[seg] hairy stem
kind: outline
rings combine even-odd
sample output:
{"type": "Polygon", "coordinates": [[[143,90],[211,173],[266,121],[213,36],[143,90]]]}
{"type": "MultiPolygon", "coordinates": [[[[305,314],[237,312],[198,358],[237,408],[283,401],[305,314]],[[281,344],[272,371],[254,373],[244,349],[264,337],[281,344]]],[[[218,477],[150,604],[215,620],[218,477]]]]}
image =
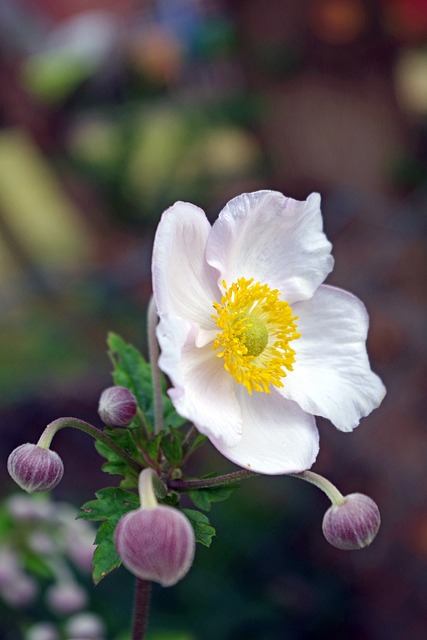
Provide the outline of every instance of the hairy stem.
{"type": "Polygon", "coordinates": [[[71,417],[63,417],[55,420],[48,425],[43,432],[37,444],[42,448],[49,448],[51,442],[54,435],[61,429],[68,427],[79,429],[96,439],[102,442],[118,455],[128,466],[138,473],[141,471],[141,466],[121,447],[101,430],[86,422],[77,418],[71,417]]]}
{"type": "Polygon", "coordinates": [[[163,428],[163,407],[161,381],[161,373],[158,365],[159,353],[159,347],[156,335],[156,328],[158,317],[154,297],[151,297],[148,307],[147,318],[147,326],[148,340],[149,356],[152,374],[153,394],[154,403],[155,425],[155,433],[158,434],[163,428]]]}
{"type": "Polygon", "coordinates": [[[337,488],[328,480],[322,476],[316,473],[309,470],[307,470],[297,474],[289,474],[295,477],[304,480],[316,486],[324,492],[328,497],[333,505],[339,505],[345,502],[345,498],[337,488]]]}
{"type": "Polygon", "coordinates": [[[148,624],[149,611],[151,596],[151,582],[138,578],[137,577],[135,585],[134,608],[133,613],[133,617],[132,640],[144,640],[148,624]]]}
{"type": "Polygon", "coordinates": [[[225,486],[260,475],[252,471],[242,470],[238,471],[223,475],[214,477],[194,480],[174,479],[168,480],[168,485],[169,489],[177,491],[183,491],[183,492],[195,489],[210,488],[225,486]]]}

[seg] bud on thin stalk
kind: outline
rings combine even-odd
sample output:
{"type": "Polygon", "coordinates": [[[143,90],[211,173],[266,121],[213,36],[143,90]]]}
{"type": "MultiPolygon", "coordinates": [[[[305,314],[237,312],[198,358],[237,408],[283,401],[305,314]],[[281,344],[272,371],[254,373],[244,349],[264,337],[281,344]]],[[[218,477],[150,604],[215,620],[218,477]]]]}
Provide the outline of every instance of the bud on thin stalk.
{"type": "Polygon", "coordinates": [[[143,580],[158,582],[163,586],[172,586],[185,576],[192,564],[195,551],[195,537],[193,529],[189,521],[183,513],[177,509],[167,506],[158,504],[153,488],[153,476],[154,472],[150,469],[146,469],[140,474],[139,487],[141,505],[139,509],[130,512],[121,518],[115,531],[115,542],[118,553],[127,569],[137,577],[143,580]]]}
{"type": "Polygon", "coordinates": [[[358,493],[354,493],[344,497],[344,502],[339,505],[332,505],[326,512],[323,520],[322,529],[326,539],[332,545],[340,549],[347,550],[354,550],[363,548],[369,545],[376,536],[380,526],[380,515],[378,507],[374,501],[369,497],[363,494],[358,493]]]}
{"type": "Polygon", "coordinates": [[[116,426],[123,427],[129,425],[137,413],[137,402],[133,394],[127,388],[120,386],[113,386],[105,389],[102,393],[99,401],[98,412],[101,419],[104,423],[110,426],[116,426]]]}
{"type": "Polygon", "coordinates": [[[7,463],[8,472],[14,481],[23,489],[29,493],[53,489],[61,481],[64,471],[64,467],[61,459],[57,453],[48,449],[35,444],[27,443],[16,448],[9,456],[7,463]]]}

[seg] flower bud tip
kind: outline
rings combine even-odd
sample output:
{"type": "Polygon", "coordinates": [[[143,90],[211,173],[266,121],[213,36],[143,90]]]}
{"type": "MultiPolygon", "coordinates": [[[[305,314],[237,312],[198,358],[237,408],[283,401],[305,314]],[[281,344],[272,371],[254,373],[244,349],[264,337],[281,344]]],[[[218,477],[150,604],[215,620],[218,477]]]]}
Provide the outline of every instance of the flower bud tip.
{"type": "Polygon", "coordinates": [[[123,516],[119,522],[115,534],[115,542],[118,553],[125,567],[137,577],[159,583],[164,587],[174,585],[185,576],[192,564],[195,551],[195,538],[194,531],[187,517],[177,509],[162,504],[148,509],[140,508],[130,512],[123,516]]]}
{"type": "Polygon", "coordinates": [[[116,426],[123,427],[128,425],[133,419],[137,412],[137,403],[135,397],[127,388],[119,386],[113,386],[105,389],[102,393],[99,400],[98,413],[102,421],[109,426],[116,426]]]}
{"type": "Polygon", "coordinates": [[[378,507],[374,501],[368,496],[358,493],[354,493],[345,497],[344,502],[339,505],[332,505],[327,511],[323,519],[322,529],[325,537],[331,545],[343,550],[354,550],[363,548],[371,544],[378,532],[380,525],[380,515],[378,507]]]}
{"type": "Polygon", "coordinates": [[[8,472],[14,481],[23,489],[29,493],[40,491],[46,491],[52,489],[59,483],[62,478],[64,470],[63,462],[57,453],[49,449],[43,448],[35,444],[27,443],[16,448],[9,456],[7,463],[8,472]]]}

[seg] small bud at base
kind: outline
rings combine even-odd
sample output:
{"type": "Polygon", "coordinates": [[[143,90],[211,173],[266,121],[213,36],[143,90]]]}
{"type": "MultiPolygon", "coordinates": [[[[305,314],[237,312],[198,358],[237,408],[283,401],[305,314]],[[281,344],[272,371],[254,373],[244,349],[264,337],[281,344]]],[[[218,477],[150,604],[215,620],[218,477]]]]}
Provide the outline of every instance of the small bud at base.
{"type": "Polygon", "coordinates": [[[177,509],[162,505],[151,508],[141,508],[130,512],[121,518],[115,531],[115,542],[118,553],[125,567],[134,575],[139,578],[159,583],[165,587],[174,585],[187,574],[193,562],[195,550],[195,538],[194,531],[187,517],[177,509]]]}
{"type": "Polygon", "coordinates": [[[119,386],[114,386],[105,389],[102,393],[99,400],[98,413],[101,419],[106,425],[123,427],[129,425],[137,413],[137,403],[135,397],[127,388],[119,386]]]}
{"type": "Polygon", "coordinates": [[[57,453],[49,449],[43,448],[35,444],[27,443],[16,448],[9,456],[7,463],[8,472],[14,481],[23,489],[29,493],[53,489],[62,479],[64,471],[64,467],[61,459],[57,453]]]}
{"type": "Polygon", "coordinates": [[[343,550],[355,550],[363,548],[371,544],[379,529],[381,520],[378,507],[372,499],[364,494],[354,493],[345,497],[345,501],[339,505],[332,505],[327,511],[323,519],[322,529],[325,537],[331,545],[343,550]]]}

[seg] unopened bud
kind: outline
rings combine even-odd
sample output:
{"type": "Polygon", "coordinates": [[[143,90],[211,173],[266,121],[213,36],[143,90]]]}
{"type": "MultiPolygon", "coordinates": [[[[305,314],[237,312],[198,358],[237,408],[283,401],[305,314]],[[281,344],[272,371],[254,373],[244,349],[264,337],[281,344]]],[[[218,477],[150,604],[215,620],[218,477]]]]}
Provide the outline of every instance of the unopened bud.
{"type": "Polygon", "coordinates": [[[23,489],[29,493],[49,490],[55,487],[59,483],[63,476],[64,468],[62,461],[57,453],[47,448],[43,448],[35,444],[27,443],[16,448],[9,456],[7,464],[8,471],[13,480],[23,489]]]}
{"type": "Polygon", "coordinates": [[[65,615],[73,613],[82,609],[87,604],[87,595],[85,590],[81,587],[73,582],[64,582],[49,587],[46,592],[46,601],[51,610],[60,615],[65,615]]]}
{"type": "Polygon", "coordinates": [[[344,498],[344,502],[338,505],[332,505],[327,511],[323,519],[322,529],[325,537],[330,544],[340,549],[347,550],[353,550],[360,549],[369,545],[375,537],[380,527],[380,515],[378,507],[374,501],[368,496],[358,493],[348,495],[344,498]]]}
{"type": "Polygon", "coordinates": [[[26,640],[59,640],[59,631],[53,623],[47,622],[43,622],[32,625],[27,631],[25,636],[26,640]]]}
{"type": "Polygon", "coordinates": [[[78,638],[88,640],[98,640],[104,637],[106,632],[105,627],[100,617],[95,614],[88,612],[83,612],[75,615],[68,619],[66,623],[65,630],[68,638],[78,638]]]}
{"type": "Polygon", "coordinates": [[[186,575],[192,564],[195,552],[195,536],[194,531],[187,517],[180,510],[164,505],[159,505],[153,488],[153,483],[156,477],[152,469],[144,469],[139,476],[138,488],[141,503],[141,507],[126,514],[120,519],[115,532],[115,543],[117,551],[127,569],[138,578],[159,583],[163,586],[171,586],[175,584],[186,575]]]}
{"type": "Polygon", "coordinates": [[[195,551],[195,538],[193,529],[189,521],[183,513],[176,509],[168,506],[160,505],[148,509],[140,508],[130,512],[121,518],[115,531],[115,542],[118,553],[127,569],[136,576],[142,579],[160,583],[164,587],[174,585],[185,576],[192,564],[195,551]]]}
{"type": "Polygon", "coordinates": [[[108,388],[103,391],[100,397],[98,409],[99,416],[106,425],[113,426],[127,426],[134,418],[137,412],[137,403],[135,397],[127,388],[119,386],[114,386],[108,388]]]}

